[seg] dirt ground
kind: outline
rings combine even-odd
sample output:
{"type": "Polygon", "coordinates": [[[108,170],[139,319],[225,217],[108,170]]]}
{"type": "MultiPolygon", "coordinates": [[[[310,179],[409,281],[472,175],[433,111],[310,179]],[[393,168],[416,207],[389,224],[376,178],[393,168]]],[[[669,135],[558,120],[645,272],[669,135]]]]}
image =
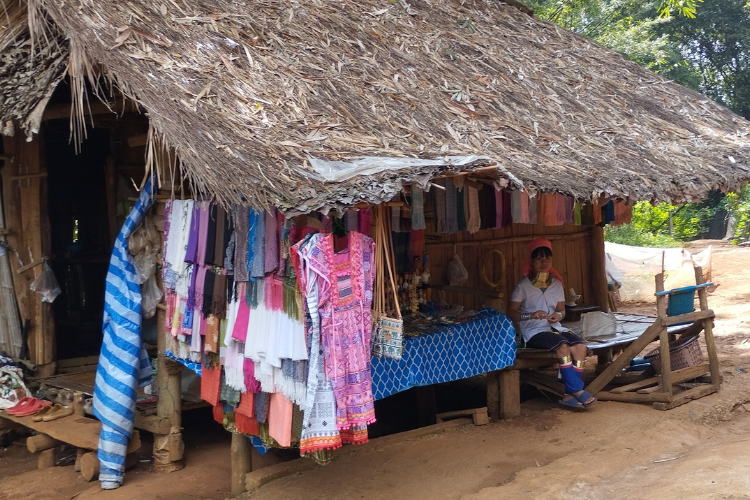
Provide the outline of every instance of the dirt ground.
{"type": "MultiPolygon", "coordinates": [[[[750,299],[750,250],[715,241],[694,242],[689,249],[697,251],[709,244],[714,245],[713,280],[721,284],[708,301],[717,314],[715,332],[723,382],[720,392],[665,412],[643,405],[599,401],[590,411],[574,413],[557,406],[554,401],[540,396],[524,401],[520,418],[479,427],[461,426],[441,433],[383,446],[374,441],[323,467],[274,481],[243,497],[254,500],[279,499],[396,499],[400,498],[479,499],[732,499],[750,498],[750,299]]],[[[125,485],[116,491],[101,491],[96,483],[85,483],[70,465],[35,471],[36,457],[26,451],[22,440],[0,451],[0,499],[173,499],[220,499],[229,497],[230,470],[228,433],[197,418],[193,427],[186,421],[186,469],[166,476],[150,472],[150,456],[143,450],[138,468],[126,475],[125,485]]],[[[627,310],[654,314],[651,304],[628,305],[627,310]]]]}

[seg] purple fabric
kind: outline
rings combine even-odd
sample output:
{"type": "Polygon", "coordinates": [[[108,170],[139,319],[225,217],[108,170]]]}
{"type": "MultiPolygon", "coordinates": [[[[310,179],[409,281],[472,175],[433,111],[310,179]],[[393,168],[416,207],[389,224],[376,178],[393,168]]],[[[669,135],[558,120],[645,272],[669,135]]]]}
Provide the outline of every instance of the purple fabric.
{"type": "Polygon", "coordinates": [[[200,208],[200,215],[198,241],[198,245],[196,259],[197,263],[201,265],[205,265],[205,254],[207,234],[209,213],[207,202],[199,202],[200,208]]]}
{"type": "MultiPolygon", "coordinates": [[[[193,288],[193,303],[195,308],[197,304],[197,309],[201,309],[203,302],[206,275],[207,267],[202,265],[198,265],[197,270],[193,274],[196,278],[193,288]]],[[[190,301],[190,293],[188,299],[190,301]]]]}
{"type": "Polygon", "coordinates": [[[278,258],[279,254],[278,247],[277,222],[276,209],[272,208],[270,212],[266,212],[265,225],[265,261],[264,270],[266,274],[277,269],[279,263],[278,258]]]}
{"type": "Polygon", "coordinates": [[[502,226],[504,213],[503,212],[503,195],[502,197],[503,190],[499,190],[495,189],[494,191],[495,199],[495,209],[496,215],[495,224],[494,228],[500,228],[504,226],[502,226]]]}
{"type": "Polygon", "coordinates": [[[186,310],[193,310],[195,307],[195,297],[197,277],[199,270],[197,265],[193,265],[190,281],[188,288],[186,306],[186,310]]]}
{"type": "Polygon", "coordinates": [[[366,235],[370,235],[371,229],[371,208],[365,209],[360,209],[359,214],[359,220],[358,224],[359,228],[359,232],[366,235]]]}
{"type": "Polygon", "coordinates": [[[195,202],[193,208],[193,215],[192,215],[190,231],[185,258],[185,262],[195,264],[197,260],[197,254],[200,229],[200,202],[195,202]]]}

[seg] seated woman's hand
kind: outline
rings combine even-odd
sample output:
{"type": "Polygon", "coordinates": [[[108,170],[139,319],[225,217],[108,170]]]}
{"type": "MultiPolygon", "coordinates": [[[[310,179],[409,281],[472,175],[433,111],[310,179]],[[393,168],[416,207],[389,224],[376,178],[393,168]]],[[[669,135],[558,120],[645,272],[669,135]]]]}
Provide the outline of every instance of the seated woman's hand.
{"type": "Polygon", "coordinates": [[[556,312],[552,314],[547,316],[547,321],[551,324],[557,323],[558,322],[562,319],[562,315],[560,313],[556,312]]]}
{"type": "Polygon", "coordinates": [[[532,319],[548,319],[548,314],[542,310],[538,310],[533,313],[530,314],[529,318],[532,319]]]}

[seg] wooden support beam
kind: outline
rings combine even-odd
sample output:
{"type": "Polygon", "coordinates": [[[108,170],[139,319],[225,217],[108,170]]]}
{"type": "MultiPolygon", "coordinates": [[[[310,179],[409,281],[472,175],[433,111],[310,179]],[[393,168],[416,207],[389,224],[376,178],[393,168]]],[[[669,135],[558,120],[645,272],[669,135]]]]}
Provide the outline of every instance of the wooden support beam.
{"type": "Polygon", "coordinates": [[[714,318],[715,314],[713,310],[707,309],[674,316],[663,316],[662,320],[666,327],[678,324],[704,320],[714,318]]]}
{"type": "Polygon", "coordinates": [[[172,426],[169,418],[158,416],[160,415],[153,415],[143,416],[142,413],[137,411],[135,415],[134,426],[139,429],[145,430],[154,434],[169,434],[172,426]]]}
{"type": "Polygon", "coordinates": [[[246,474],[252,471],[252,460],[250,450],[250,444],[248,439],[245,435],[238,433],[233,433],[231,444],[231,496],[238,496],[246,491],[246,474]]]}
{"type": "Polygon", "coordinates": [[[40,434],[28,437],[26,441],[26,445],[29,452],[33,453],[37,453],[46,450],[51,449],[64,443],[49,436],[45,434],[40,434]]]}
{"type": "Polygon", "coordinates": [[[700,398],[718,391],[718,386],[712,383],[698,386],[673,396],[669,401],[663,402],[656,402],[652,405],[655,409],[664,410],[668,410],[689,402],[700,398]]]}
{"type": "Polygon", "coordinates": [[[591,282],[593,303],[600,307],[601,311],[605,312],[609,312],[609,304],[608,281],[606,271],[604,240],[604,231],[603,227],[593,225],[590,229],[590,253],[591,257],[590,266],[590,278],[591,282]]]}
{"type": "Polygon", "coordinates": [[[40,452],[38,459],[38,469],[45,469],[54,467],[56,464],[56,456],[55,449],[51,448],[40,452]]]}
{"type": "MultiPolygon", "coordinates": [[[[704,334],[709,360],[711,379],[711,383],[718,388],[720,382],[719,363],[713,333],[713,319],[703,319],[704,330],[704,334]]],[[[707,292],[705,287],[698,288],[698,294],[701,311],[708,311],[708,307],[707,292]]],[[[694,269],[697,284],[704,284],[703,274],[701,266],[694,269]]]]}
{"type": "Polygon", "coordinates": [[[488,413],[492,420],[500,418],[500,396],[499,375],[499,371],[491,371],[486,374],[486,393],[488,413]]]}
{"type": "Polygon", "coordinates": [[[651,325],[629,346],[616,358],[612,362],[597,378],[586,387],[587,391],[595,395],[599,392],[639,353],[650,343],[656,339],[664,328],[665,328],[657,318],[657,321],[651,325]]]}
{"type": "Polygon", "coordinates": [[[630,392],[619,394],[606,391],[599,391],[596,395],[599,400],[604,401],[613,401],[635,403],[669,402],[671,396],[669,394],[662,392],[658,392],[650,394],[642,394],[630,392]]]}
{"type": "Polygon", "coordinates": [[[521,412],[520,407],[520,372],[517,370],[503,370],[498,372],[499,392],[499,417],[504,420],[519,417],[521,412]]]}

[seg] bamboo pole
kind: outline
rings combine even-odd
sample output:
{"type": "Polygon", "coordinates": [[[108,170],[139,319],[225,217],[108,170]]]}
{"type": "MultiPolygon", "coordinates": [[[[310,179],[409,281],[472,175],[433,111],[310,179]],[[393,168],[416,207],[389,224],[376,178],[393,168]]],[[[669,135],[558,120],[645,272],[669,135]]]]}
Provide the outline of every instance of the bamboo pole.
{"type": "Polygon", "coordinates": [[[4,231],[0,233],[0,347],[13,357],[17,358],[21,356],[22,338],[20,319],[13,281],[11,266],[9,261],[7,236],[3,233],[6,228],[4,212],[4,203],[2,190],[0,193],[0,229],[4,231]]]}

